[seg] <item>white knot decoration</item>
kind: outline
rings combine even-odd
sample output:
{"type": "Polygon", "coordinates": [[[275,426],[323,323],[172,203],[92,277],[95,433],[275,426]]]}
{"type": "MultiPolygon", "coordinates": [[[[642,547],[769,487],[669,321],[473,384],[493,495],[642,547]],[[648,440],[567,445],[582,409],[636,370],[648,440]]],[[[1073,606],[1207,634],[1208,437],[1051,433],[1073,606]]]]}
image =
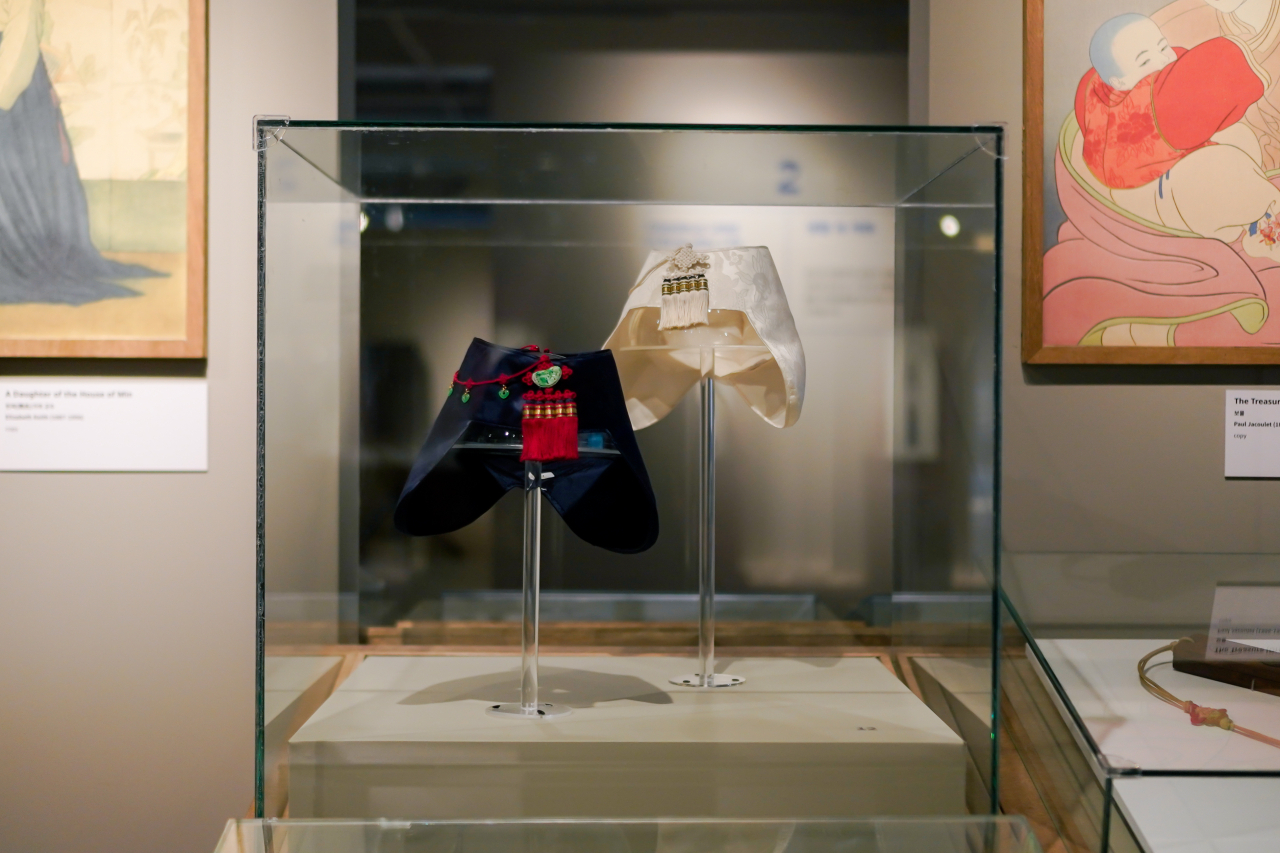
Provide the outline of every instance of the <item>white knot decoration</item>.
{"type": "Polygon", "coordinates": [[[668,266],[662,282],[659,325],[659,330],[679,329],[708,324],[710,304],[709,284],[706,273],[709,266],[709,255],[695,252],[689,242],[666,258],[668,266]]]}
{"type": "Polygon", "coordinates": [[[687,243],[667,257],[669,273],[687,274],[697,270],[705,270],[709,268],[709,255],[695,252],[691,243],[687,243]]]}

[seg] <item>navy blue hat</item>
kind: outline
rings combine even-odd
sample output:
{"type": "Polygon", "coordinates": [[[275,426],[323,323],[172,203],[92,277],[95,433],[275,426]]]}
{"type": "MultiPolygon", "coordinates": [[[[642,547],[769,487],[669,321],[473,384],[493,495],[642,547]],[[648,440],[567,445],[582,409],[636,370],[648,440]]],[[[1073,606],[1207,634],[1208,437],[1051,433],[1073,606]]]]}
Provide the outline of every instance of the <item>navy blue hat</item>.
{"type": "Polygon", "coordinates": [[[562,355],[532,348],[504,348],[476,338],[470,345],[443,406],[415,460],[393,515],[396,529],[415,536],[449,533],[475,521],[509,490],[522,485],[524,461],[532,458],[543,463],[545,496],[575,534],[588,543],[620,553],[636,553],[649,549],[659,536],[656,501],[629,419],[612,353],[608,350],[562,355]]]}

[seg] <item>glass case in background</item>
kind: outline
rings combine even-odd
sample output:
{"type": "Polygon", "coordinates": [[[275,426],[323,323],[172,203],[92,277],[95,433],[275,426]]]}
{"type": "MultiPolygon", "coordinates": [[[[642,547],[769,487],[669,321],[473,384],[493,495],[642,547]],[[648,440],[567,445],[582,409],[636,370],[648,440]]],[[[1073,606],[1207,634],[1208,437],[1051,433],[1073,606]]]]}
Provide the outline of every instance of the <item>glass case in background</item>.
{"type": "Polygon", "coordinates": [[[1005,732],[1017,752],[1040,758],[1051,809],[1085,849],[1167,851],[1190,849],[1270,849],[1280,843],[1280,824],[1273,807],[1280,793],[1280,653],[1280,555],[1252,553],[1183,553],[1008,552],[1002,558],[1003,607],[1006,621],[1002,680],[1005,732]]]}
{"type": "Polygon", "coordinates": [[[624,853],[730,850],[748,853],[839,853],[852,850],[869,853],[1040,853],[1041,849],[1024,819],[1016,817],[846,820],[842,821],[500,821],[472,824],[447,822],[307,820],[230,820],[214,853],[410,853],[414,851],[461,850],[478,853],[518,850],[528,853],[624,853]]]}
{"type": "Polygon", "coordinates": [[[1000,128],[369,126],[260,120],[260,466],[261,696],[259,811],[263,816],[458,819],[533,817],[846,817],[859,815],[990,813],[998,793],[994,742],[997,557],[1000,128]],[[780,430],[755,415],[733,387],[716,385],[716,635],[718,670],[747,678],[741,686],[710,689],[672,685],[698,653],[699,406],[696,387],[666,418],[636,434],[659,505],[661,534],[654,548],[625,557],[584,544],[551,510],[542,513],[541,689],[573,713],[557,720],[497,720],[483,714],[488,703],[513,702],[520,694],[522,496],[509,493],[478,521],[452,534],[413,539],[396,532],[390,518],[410,466],[473,336],[512,348],[534,343],[560,353],[598,350],[611,332],[648,253],[689,244],[697,251],[738,246],[769,247],[806,354],[807,386],[799,422],[780,430]]]}

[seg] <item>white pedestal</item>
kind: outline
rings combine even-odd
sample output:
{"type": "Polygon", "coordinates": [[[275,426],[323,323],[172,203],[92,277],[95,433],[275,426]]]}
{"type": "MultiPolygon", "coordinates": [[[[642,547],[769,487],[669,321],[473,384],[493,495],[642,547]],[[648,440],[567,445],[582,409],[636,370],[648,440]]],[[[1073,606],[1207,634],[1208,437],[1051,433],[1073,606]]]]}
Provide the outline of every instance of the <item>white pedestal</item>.
{"type": "MultiPolygon", "coordinates": [[[[911,659],[917,671],[917,680],[924,696],[935,708],[944,703],[960,732],[969,744],[990,742],[992,711],[992,663],[990,658],[963,658],[918,656],[911,659]],[[931,698],[935,691],[938,699],[931,698]]],[[[989,768],[983,766],[984,778],[989,768]]]]}
{"type": "Polygon", "coordinates": [[[961,735],[971,750],[970,774],[966,794],[969,810],[977,814],[990,809],[992,757],[991,721],[992,717],[992,662],[990,658],[930,657],[921,655],[910,658],[921,693],[926,703],[955,731],[961,735]]]}
{"type": "MultiPolygon", "coordinates": [[[[1127,640],[1066,639],[1041,641],[1039,646],[1097,745],[1115,766],[1131,765],[1147,770],[1280,770],[1280,749],[1216,728],[1191,726],[1189,715],[1147,693],[1138,680],[1137,663],[1145,654],[1171,641],[1167,639],[1127,640]]],[[[1231,719],[1243,727],[1280,737],[1280,697],[1260,693],[1173,670],[1170,655],[1163,655],[1149,671],[1154,680],[1176,696],[1207,707],[1226,708],[1231,719]]]]}
{"type": "Polygon", "coordinates": [[[1117,800],[1131,826],[1135,826],[1148,853],[1256,853],[1280,850],[1280,779],[1263,777],[1155,777],[1116,780],[1117,800]]]}
{"type": "Polygon", "coordinates": [[[773,658],[732,660],[722,670],[748,678],[744,686],[715,690],[677,687],[667,679],[690,668],[687,658],[586,656],[541,658],[541,699],[573,708],[567,717],[541,720],[505,719],[485,714],[487,706],[516,699],[519,692],[519,657],[418,657],[377,655],[368,657],[290,740],[290,817],[388,817],[440,819],[531,817],[832,817],[863,815],[964,813],[965,748],[962,741],[875,658],[773,658]]]}
{"type": "Polygon", "coordinates": [[[267,655],[264,661],[264,719],[269,739],[274,733],[273,728],[286,726],[297,710],[305,694],[317,689],[328,692],[322,685],[328,678],[336,675],[336,671],[342,660],[341,656],[277,656],[267,655]]]}
{"type": "Polygon", "coordinates": [[[267,656],[264,661],[264,739],[266,810],[267,816],[279,816],[284,806],[288,788],[287,741],[318,707],[330,691],[342,660],[340,656],[267,656]]]}

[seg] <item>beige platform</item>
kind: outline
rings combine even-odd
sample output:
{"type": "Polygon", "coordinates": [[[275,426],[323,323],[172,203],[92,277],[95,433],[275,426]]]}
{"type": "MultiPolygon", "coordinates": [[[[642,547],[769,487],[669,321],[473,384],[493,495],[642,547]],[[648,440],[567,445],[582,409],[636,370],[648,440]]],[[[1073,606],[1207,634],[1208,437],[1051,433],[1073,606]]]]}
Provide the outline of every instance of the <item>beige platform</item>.
{"type": "Polygon", "coordinates": [[[1280,850],[1280,817],[1275,804],[1280,803],[1280,778],[1270,777],[1141,777],[1115,780],[1117,800],[1127,820],[1149,853],[1260,853],[1280,850]]]}
{"type": "Polygon", "coordinates": [[[268,656],[264,659],[264,718],[265,806],[267,816],[279,816],[285,805],[288,786],[287,741],[314,712],[331,690],[342,660],[339,656],[268,656]]]}
{"type": "Polygon", "coordinates": [[[568,717],[532,721],[488,716],[485,707],[518,699],[519,657],[414,657],[369,656],[290,740],[290,817],[382,817],[448,819],[519,817],[832,817],[904,814],[963,814],[966,758],[964,743],[875,658],[764,658],[733,660],[720,669],[748,678],[744,686],[707,691],[670,685],[667,678],[692,670],[690,658],[583,656],[542,658],[542,699],[574,708],[568,717]]]}
{"type": "Polygon", "coordinates": [[[941,716],[951,729],[961,735],[970,748],[969,777],[966,788],[967,803],[972,812],[981,813],[989,809],[992,780],[992,662],[990,658],[934,657],[920,655],[910,658],[921,693],[928,706],[941,716]]]}

